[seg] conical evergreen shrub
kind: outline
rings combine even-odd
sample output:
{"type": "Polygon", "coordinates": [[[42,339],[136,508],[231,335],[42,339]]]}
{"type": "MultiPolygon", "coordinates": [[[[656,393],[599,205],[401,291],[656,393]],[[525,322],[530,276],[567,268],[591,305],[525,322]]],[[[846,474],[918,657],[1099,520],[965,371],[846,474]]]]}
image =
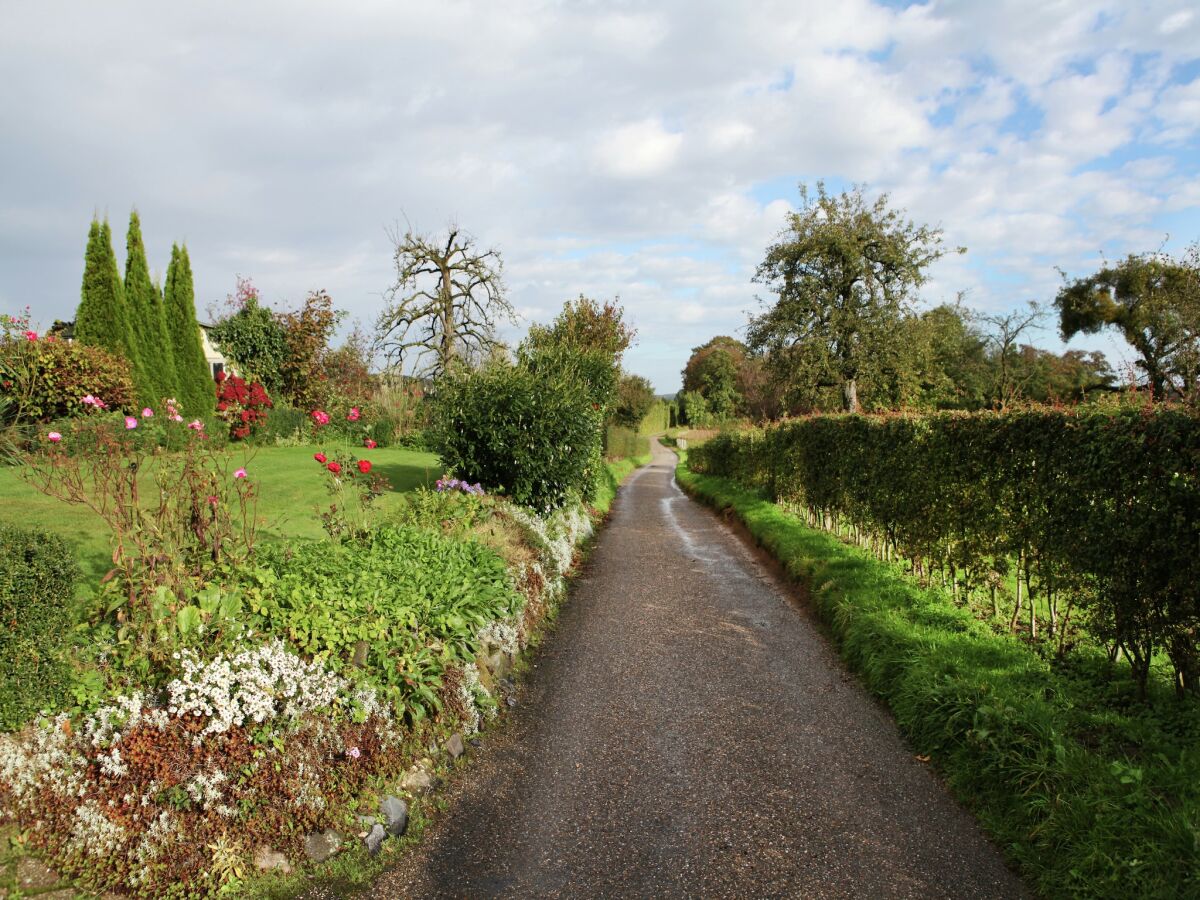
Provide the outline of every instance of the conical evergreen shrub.
{"type": "Polygon", "coordinates": [[[82,344],[101,347],[130,361],[136,382],[138,376],[129,314],[121,278],[112,244],[111,230],[106,219],[102,225],[98,218],[93,218],[90,228],[86,252],[80,304],[76,312],[74,336],[82,344]]]}
{"type": "Polygon", "coordinates": [[[189,416],[204,415],[213,412],[215,389],[203,351],[198,321],[195,313],[193,279],[187,248],[173,245],[170,265],[167,270],[164,294],[164,303],[178,382],[178,390],[175,395],[189,416]]]}
{"type": "Polygon", "coordinates": [[[156,407],[163,398],[175,396],[177,392],[177,381],[172,351],[161,294],[151,280],[137,210],[131,213],[127,242],[125,289],[130,313],[135,352],[146,378],[138,383],[141,403],[156,407]]]}

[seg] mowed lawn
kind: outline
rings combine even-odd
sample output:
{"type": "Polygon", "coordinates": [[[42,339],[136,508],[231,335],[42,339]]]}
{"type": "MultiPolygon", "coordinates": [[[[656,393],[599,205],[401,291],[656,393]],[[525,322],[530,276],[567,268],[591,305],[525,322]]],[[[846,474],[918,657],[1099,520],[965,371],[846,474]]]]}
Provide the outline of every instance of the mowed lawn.
{"type": "MultiPolygon", "coordinates": [[[[332,502],[326,487],[327,472],[312,458],[318,447],[232,448],[233,467],[245,465],[249,477],[259,488],[258,514],[260,539],[275,540],[285,537],[318,539],[324,535],[318,514],[332,502]]],[[[42,494],[22,478],[18,467],[0,467],[0,522],[50,531],[62,536],[74,545],[87,582],[95,583],[111,566],[111,548],[108,529],[101,519],[85,507],[67,504],[42,494]]],[[[422,486],[432,486],[442,472],[436,455],[412,450],[379,448],[368,451],[351,451],[373,463],[373,470],[386,477],[392,489],[378,500],[378,508],[386,512],[402,502],[401,495],[422,486]]]]}

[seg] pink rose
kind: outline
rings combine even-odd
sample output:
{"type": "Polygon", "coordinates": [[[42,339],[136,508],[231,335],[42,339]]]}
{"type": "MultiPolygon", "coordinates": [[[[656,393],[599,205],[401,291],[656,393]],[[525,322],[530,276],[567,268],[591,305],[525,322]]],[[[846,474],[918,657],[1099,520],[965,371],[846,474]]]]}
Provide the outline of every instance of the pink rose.
{"type": "Polygon", "coordinates": [[[350,410],[347,416],[347,420],[352,422],[357,421],[360,417],[360,410],[356,407],[350,410]]]}
{"type": "Polygon", "coordinates": [[[153,417],[154,414],[152,409],[146,406],[141,412],[142,418],[148,418],[153,417]]]}
{"type": "Polygon", "coordinates": [[[62,437],[60,433],[56,432],[50,432],[47,437],[49,441],[53,443],[57,443],[61,441],[62,437]]]}
{"type": "Polygon", "coordinates": [[[237,469],[234,473],[234,479],[243,479],[247,477],[247,470],[243,467],[237,469]]]}
{"type": "Polygon", "coordinates": [[[131,416],[125,416],[125,426],[127,430],[131,430],[136,428],[138,424],[137,419],[131,416]]]}
{"type": "Polygon", "coordinates": [[[194,420],[186,426],[190,429],[199,432],[204,430],[204,423],[199,420],[194,420]]]}
{"type": "Polygon", "coordinates": [[[33,342],[38,340],[38,335],[36,331],[30,330],[24,332],[25,338],[29,341],[33,342]]]}

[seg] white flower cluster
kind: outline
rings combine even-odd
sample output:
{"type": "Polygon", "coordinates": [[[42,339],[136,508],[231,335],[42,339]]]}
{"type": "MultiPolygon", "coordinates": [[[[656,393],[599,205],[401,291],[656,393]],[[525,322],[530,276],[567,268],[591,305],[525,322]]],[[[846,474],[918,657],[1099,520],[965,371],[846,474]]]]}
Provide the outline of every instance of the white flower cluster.
{"type": "Polygon", "coordinates": [[[131,876],[131,886],[135,887],[150,872],[145,867],[160,855],[166,842],[175,832],[175,820],[171,810],[163,810],[151,823],[141,837],[133,856],[141,868],[131,876]]]}
{"type": "Polygon", "coordinates": [[[286,649],[282,642],[274,641],[228,658],[220,656],[208,663],[204,663],[188,650],[180,655],[184,671],[181,677],[170,682],[167,687],[171,713],[175,715],[207,716],[210,720],[200,734],[221,733],[251,721],[259,723],[275,717],[294,718],[312,710],[331,705],[345,684],[344,680],[328,671],[320,661],[308,662],[286,649]]]}
{"type": "Polygon", "coordinates": [[[494,620],[481,628],[477,634],[477,640],[486,653],[498,650],[511,656],[515,656],[520,650],[519,630],[510,622],[503,620],[494,620]]]}
{"type": "Polygon", "coordinates": [[[561,576],[569,569],[577,544],[592,533],[592,523],[582,504],[570,507],[558,510],[543,518],[523,508],[512,506],[509,511],[513,518],[530,532],[548,567],[557,575],[561,576]]]}
{"type": "Polygon", "coordinates": [[[477,698],[479,693],[488,694],[480,680],[479,671],[475,663],[469,663],[464,666],[463,676],[458,685],[458,690],[463,707],[467,710],[467,718],[464,724],[467,735],[478,731],[481,723],[480,707],[477,698]]]}
{"type": "Polygon", "coordinates": [[[82,726],[82,737],[84,742],[95,748],[107,747],[119,743],[123,733],[128,733],[144,721],[159,729],[164,728],[169,718],[162,709],[146,708],[144,694],[138,690],[129,695],[118,696],[112,704],[100,708],[85,720],[82,726]]]}
{"type": "Polygon", "coordinates": [[[222,786],[228,779],[224,772],[214,767],[207,772],[197,772],[184,786],[187,793],[194,803],[199,804],[206,812],[215,807],[220,807],[220,802],[223,798],[222,786]]]}
{"type": "Polygon", "coordinates": [[[43,727],[36,727],[22,735],[0,735],[0,783],[5,784],[18,802],[32,795],[39,787],[48,786],[58,797],[82,796],[84,791],[83,773],[87,761],[73,748],[68,728],[68,717],[63,714],[43,727]]]}
{"type": "Polygon", "coordinates": [[[75,819],[72,829],[72,836],[83,851],[90,856],[102,856],[115,852],[125,840],[125,830],[104,815],[96,801],[89,799],[75,809],[75,819]]]}

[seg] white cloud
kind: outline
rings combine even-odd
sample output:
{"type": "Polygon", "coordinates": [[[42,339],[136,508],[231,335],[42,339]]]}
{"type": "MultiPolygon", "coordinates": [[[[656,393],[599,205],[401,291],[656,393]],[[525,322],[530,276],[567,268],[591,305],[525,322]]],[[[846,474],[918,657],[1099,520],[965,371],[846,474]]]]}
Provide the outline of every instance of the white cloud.
{"type": "Polygon", "coordinates": [[[786,218],[798,181],[867,182],[971,252],[939,263],[926,295],[934,302],[970,288],[971,301],[995,309],[1054,293],[1056,266],[1083,272],[1103,247],[1115,253],[1155,246],[1167,230],[1183,241],[1200,231],[1200,80],[1178,83],[1200,55],[1200,22],[1189,0],[1152,0],[1135,11],[1117,0],[1075,2],[936,0],[900,9],[863,0],[749,0],[744,4],[671,0],[651,6],[519,0],[516,4],[367,2],[336,8],[318,2],[241,4],[226,0],[206,5],[79,6],[66,18],[54,4],[20,4],[7,11],[0,39],[0,121],[0,310],[32,305],[40,320],[69,317],[77,300],[88,218],[108,212],[119,240],[131,205],[141,212],[153,269],[164,268],[172,239],[189,242],[200,306],[231,291],[236,273],[253,276],[269,299],[295,301],[322,287],[357,317],[370,321],[392,274],[386,227],[398,220],[431,231],[452,220],[503,252],[513,300],[532,318],[548,319],[569,296],[621,294],[641,336],[628,362],[671,390],[689,350],[716,333],[736,333],[755,304],[754,267],[786,218]]]}

